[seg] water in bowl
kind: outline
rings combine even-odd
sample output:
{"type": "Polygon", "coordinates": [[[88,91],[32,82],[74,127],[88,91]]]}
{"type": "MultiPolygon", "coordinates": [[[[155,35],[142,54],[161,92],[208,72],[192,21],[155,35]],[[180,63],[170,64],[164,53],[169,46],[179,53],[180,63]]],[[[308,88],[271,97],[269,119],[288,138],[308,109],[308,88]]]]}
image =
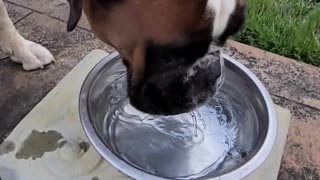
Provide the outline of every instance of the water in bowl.
{"type": "Polygon", "coordinates": [[[226,80],[221,91],[205,105],[191,112],[174,116],[156,116],[147,114],[139,111],[130,105],[127,96],[126,78],[125,71],[119,71],[109,76],[108,82],[108,86],[105,87],[97,100],[106,103],[105,115],[102,124],[100,136],[111,151],[130,164],[144,171],[161,177],[179,179],[194,179],[209,174],[216,176],[222,173],[230,167],[234,167],[239,166],[245,162],[245,159],[250,152],[253,137],[243,135],[243,127],[238,127],[246,123],[239,124],[239,120],[245,118],[248,123],[255,122],[257,118],[255,114],[245,112],[254,112],[253,108],[242,93],[237,88],[226,80]]]}

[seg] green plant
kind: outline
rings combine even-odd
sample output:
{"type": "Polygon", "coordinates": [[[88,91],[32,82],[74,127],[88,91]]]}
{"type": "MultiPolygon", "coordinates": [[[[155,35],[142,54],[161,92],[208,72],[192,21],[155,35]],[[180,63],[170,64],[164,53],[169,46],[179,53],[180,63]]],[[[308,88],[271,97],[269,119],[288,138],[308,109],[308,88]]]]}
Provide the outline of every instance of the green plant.
{"type": "Polygon", "coordinates": [[[303,61],[310,64],[320,67],[320,0],[247,0],[247,17],[245,25],[241,33],[237,34],[234,39],[240,42],[250,45],[281,55],[291,58],[303,61]]]}

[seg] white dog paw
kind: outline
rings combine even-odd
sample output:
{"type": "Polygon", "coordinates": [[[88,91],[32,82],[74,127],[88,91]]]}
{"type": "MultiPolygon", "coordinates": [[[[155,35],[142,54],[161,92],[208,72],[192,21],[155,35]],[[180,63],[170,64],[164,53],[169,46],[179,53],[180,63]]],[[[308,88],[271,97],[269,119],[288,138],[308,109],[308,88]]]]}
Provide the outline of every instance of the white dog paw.
{"type": "Polygon", "coordinates": [[[33,70],[40,69],[44,68],[43,64],[37,59],[34,59],[34,56],[33,59],[30,61],[23,61],[22,66],[23,64],[23,69],[27,71],[33,70]]]}
{"type": "Polygon", "coordinates": [[[41,64],[44,65],[51,64],[49,63],[55,62],[55,60],[53,56],[49,51],[49,50],[42,46],[38,44],[31,41],[28,41],[29,45],[29,49],[38,59],[39,61],[40,59],[41,64]]]}
{"type": "Polygon", "coordinates": [[[53,62],[55,62],[55,60],[53,56],[49,51],[49,50],[42,46],[38,44],[28,40],[24,40],[24,42],[20,44],[18,48],[17,49],[13,49],[12,48],[10,57],[13,61],[18,63],[22,63],[24,69],[27,70],[33,70],[43,68],[44,66],[53,62]]]}

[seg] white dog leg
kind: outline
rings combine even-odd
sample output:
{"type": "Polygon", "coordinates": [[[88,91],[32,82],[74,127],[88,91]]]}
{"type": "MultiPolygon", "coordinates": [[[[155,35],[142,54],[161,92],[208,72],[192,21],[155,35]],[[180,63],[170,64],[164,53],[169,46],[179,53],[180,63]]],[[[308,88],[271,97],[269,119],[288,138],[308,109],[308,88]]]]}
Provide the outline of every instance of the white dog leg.
{"type": "Polygon", "coordinates": [[[43,66],[54,61],[54,58],[50,52],[44,47],[38,44],[28,40],[24,39],[19,33],[14,26],[14,25],[8,15],[2,0],[0,0],[0,46],[5,53],[15,62],[22,63],[25,70],[32,70],[45,67],[43,66]]]}

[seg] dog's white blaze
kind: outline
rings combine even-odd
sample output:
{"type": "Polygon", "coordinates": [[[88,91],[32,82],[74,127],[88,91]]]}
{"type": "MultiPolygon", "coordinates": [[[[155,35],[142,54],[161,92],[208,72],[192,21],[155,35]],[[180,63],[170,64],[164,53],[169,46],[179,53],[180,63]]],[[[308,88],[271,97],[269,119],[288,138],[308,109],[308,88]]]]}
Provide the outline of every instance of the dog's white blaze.
{"type": "Polygon", "coordinates": [[[231,15],[235,9],[236,5],[236,0],[208,0],[207,7],[209,11],[213,11],[214,15],[214,17],[212,37],[218,37],[223,33],[227,26],[229,19],[231,15]]]}

